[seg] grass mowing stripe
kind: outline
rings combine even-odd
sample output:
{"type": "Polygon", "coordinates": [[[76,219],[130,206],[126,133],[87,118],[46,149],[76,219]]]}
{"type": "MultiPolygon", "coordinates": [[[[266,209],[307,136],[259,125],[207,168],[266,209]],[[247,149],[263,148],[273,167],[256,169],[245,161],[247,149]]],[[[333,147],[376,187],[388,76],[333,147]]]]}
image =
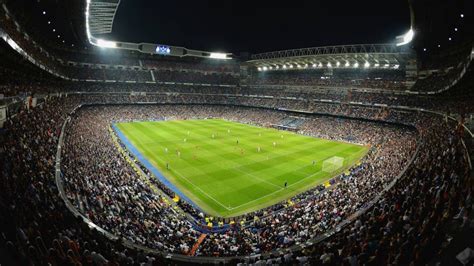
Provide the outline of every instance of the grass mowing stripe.
{"type": "MultiPolygon", "coordinates": [[[[227,207],[210,195],[208,194],[200,188],[187,178],[178,172],[179,171],[174,170],[173,173],[177,175],[183,180],[184,180],[193,186],[193,188],[197,189],[198,190],[212,200],[223,207],[227,209],[227,207]]],[[[153,159],[154,159],[161,162],[161,163],[165,163],[163,160],[158,157],[154,157],[153,159]]],[[[131,139],[137,141],[135,140],[137,139],[132,137],[131,139]]]]}
{"type": "Polygon", "coordinates": [[[117,125],[134,146],[146,157],[177,187],[205,211],[212,215],[227,217],[238,215],[273,204],[306,190],[331,178],[333,174],[321,171],[324,160],[335,156],[344,157],[344,167],[348,167],[362,157],[367,151],[368,147],[298,135],[290,132],[270,129],[218,119],[208,119],[206,120],[177,120],[173,121],[118,123],[117,125]],[[166,170],[167,161],[171,166],[171,171],[166,170]],[[284,190],[284,182],[288,182],[288,186],[284,190]],[[257,147],[261,147],[261,152],[257,152],[257,147]],[[272,143],[277,142],[276,148],[272,143]],[[316,164],[311,164],[314,159],[316,164]]]}

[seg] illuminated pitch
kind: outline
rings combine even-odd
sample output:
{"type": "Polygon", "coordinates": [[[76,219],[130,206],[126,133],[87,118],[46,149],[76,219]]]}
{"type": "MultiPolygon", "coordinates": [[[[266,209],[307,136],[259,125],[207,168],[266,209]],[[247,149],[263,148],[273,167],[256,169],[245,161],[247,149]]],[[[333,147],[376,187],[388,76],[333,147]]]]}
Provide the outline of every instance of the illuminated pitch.
{"type": "Polygon", "coordinates": [[[179,194],[181,199],[187,200],[208,214],[223,217],[235,216],[263,208],[282,201],[325,182],[350,167],[366,154],[368,147],[299,135],[294,133],[216,119],[190,120],[147,122],[117,123],[116,129],[123,143],[153,172],[179,194]],[[324,171],[323,164],[333,160],[338,157],[337,162],[331,164],[331,171],[324,171]]]}

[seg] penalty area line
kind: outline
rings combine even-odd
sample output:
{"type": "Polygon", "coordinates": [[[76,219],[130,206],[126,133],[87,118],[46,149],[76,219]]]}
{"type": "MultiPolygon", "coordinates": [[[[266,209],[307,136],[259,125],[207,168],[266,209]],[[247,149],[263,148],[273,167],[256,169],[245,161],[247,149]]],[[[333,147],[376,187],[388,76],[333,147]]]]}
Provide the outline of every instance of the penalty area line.
{"type": "Polygon", "coordinates": [[[307,179],[316,175],[323,171],[319,171],[317,172],[312,174],[305,177],[294,183],[290,185],[285,188],[280,188],[279,190],[275,191],[272,192],[256,199],[252,200],[237,206],[230,208],[230,210],[233,210],[249,204],[259,200],[277,193],[287,189],[307,179]]]}
{"type": "MultiPolygon", "coordinates": [[[[183,179],[190,184],[195,188],[212,200],[227,210],[231,210],[233,209],[226,206],[210,195],[203,190],[198,186],[196,185],[183,175],[174,169],[172,171],[178,175],[179,177],[183,179]]],[[[166,164],[161,158],[157,157],[154,157],[163,163],[166,164]]],[[[193,167],[193,168],[197,169],[194,167],[193,167]]]]}

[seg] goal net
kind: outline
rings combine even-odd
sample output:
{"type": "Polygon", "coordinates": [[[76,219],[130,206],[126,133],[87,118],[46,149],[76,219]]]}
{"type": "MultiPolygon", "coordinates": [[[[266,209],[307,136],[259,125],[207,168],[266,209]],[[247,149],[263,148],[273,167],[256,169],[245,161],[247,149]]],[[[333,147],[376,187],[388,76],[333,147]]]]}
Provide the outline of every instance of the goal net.
{"type": "Polygon", "coordinates": [[[334,172],[342,168],[344,162],[344,158],[340,157],[334,156],[324,161],[322,167],[322,171],[330,173],[334,172]]]}

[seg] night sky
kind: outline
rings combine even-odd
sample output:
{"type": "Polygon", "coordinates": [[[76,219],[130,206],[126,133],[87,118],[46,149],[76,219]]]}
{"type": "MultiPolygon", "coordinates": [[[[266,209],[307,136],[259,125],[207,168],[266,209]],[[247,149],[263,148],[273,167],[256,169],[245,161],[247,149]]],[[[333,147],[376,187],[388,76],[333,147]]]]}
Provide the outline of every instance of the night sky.
{"type": "Polygon", "coordinates": [[[244,52],[254,53],[287,49],[329,45],[367,43],[385,43],[394,41],[395,36],[405,33],[410,28],[410,18],[407,0],[358,0],[354,1],[330,0],[323,1],[315,0],[270,1],[256,0],[251,1],[219,0],[186,1],[180,0],[159,1],[155,0],[122,0],[115,18],[112,38],[118,41],[147,42],[181,46],[192,49],[211,51],[231,52],[237,54],[244,52]]]}

